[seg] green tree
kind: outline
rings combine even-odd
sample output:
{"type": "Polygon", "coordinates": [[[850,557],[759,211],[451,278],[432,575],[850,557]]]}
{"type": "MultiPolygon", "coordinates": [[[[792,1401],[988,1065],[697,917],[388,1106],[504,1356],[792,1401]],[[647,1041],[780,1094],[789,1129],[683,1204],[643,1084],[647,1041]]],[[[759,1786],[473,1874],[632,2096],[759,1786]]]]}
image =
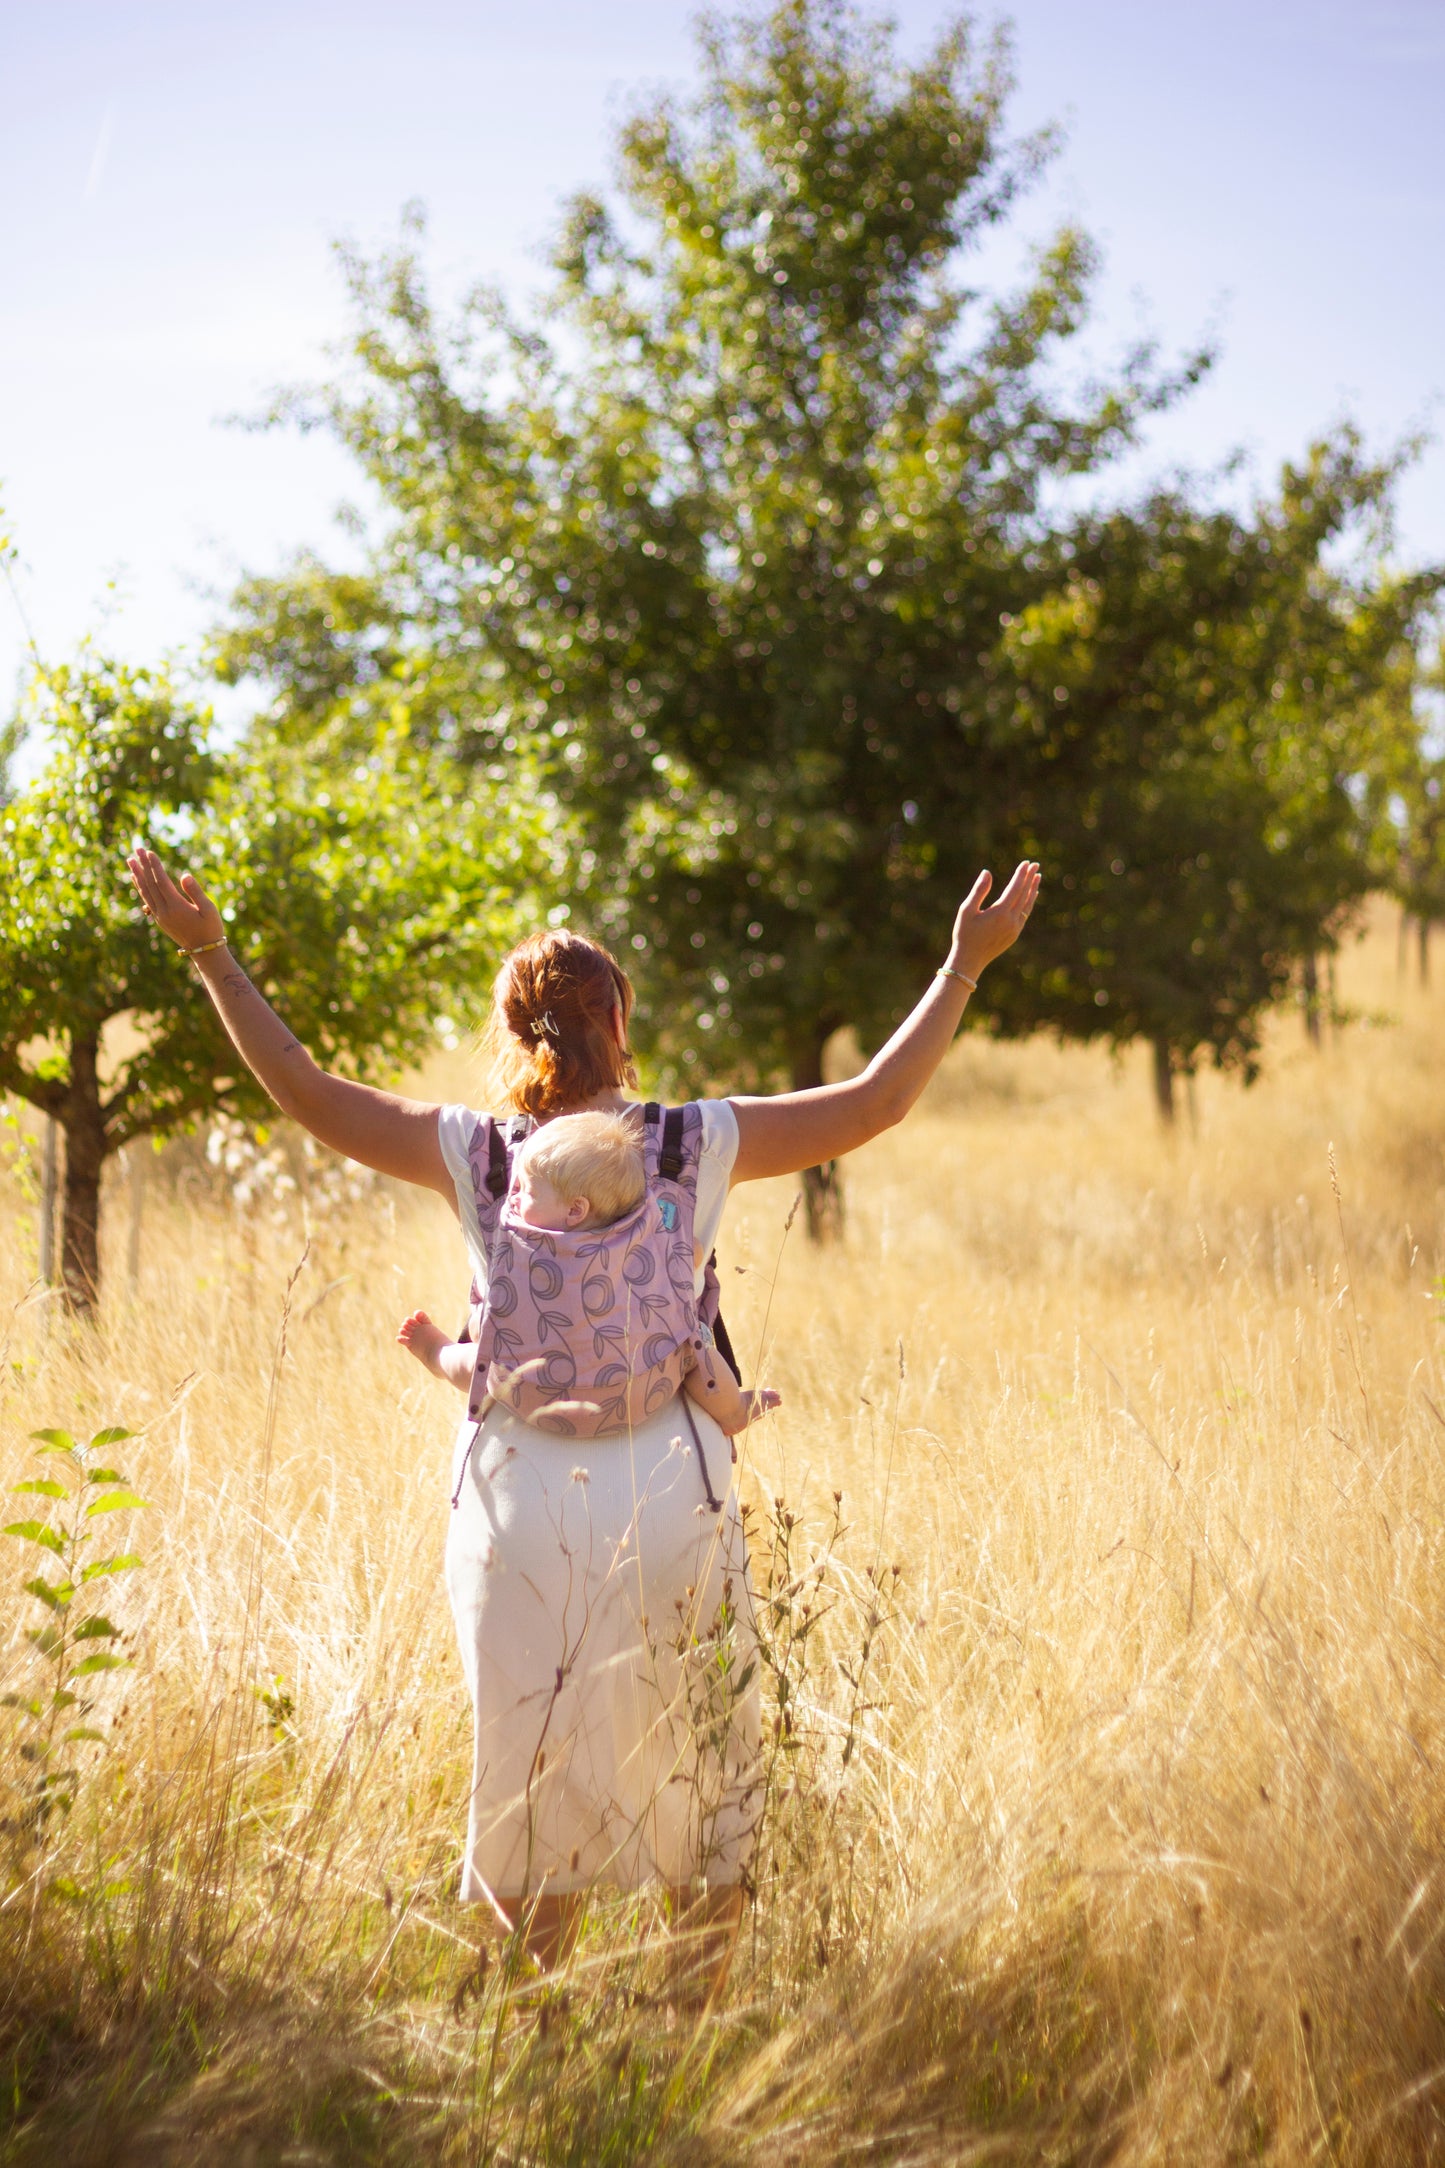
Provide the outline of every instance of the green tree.
{"type": "Polygon", "coordinates": [[[496,794],[425,761],[396,729],[344,763],[314,745],[305,757],[261,734],[227,754],[214,750],[209,716],[184,700],[165,676],[90,657],[36,677],[31,708],[53,747],[46,770],[0,812],[7,879],[0,893],[0,1089],[25,1099],[63,1125],[62,1277],[69,1304],[86,1312],[98,1294],[100,1187],[105,1160],[136,1137],[171,1133],[216,1108],[259,1117],[269,1106],[235,1055],[183,959],[144,919],[124,877],[123,853],[140,841],[165,850],[178,840],[236,928],[238,954],[322,1060],[357,1076],[395,1069],[423,1045],[432,1022],[513,935],[548,848],[545,810],[516,791],[503,812],[496,794]]]}
{"type": "Polygon", "coordinates": [[[1416,932],[1421,983],[1428,981],[1430,928],[1445,917],[1445,764],[1439,703],[1445,688],[1445,647],[1435,624],[1433,657],[1425,648],[1401,652],[1370,710],[1372,756],[1367,773],[1367,811],[1372,843],[1372,868],[1379,886],[1401,904],[1401,963],[1412,920],[1416,932]]]}
{"type": "MultiPolygon", "coordinates": [[[[333,577],[314,561],[243,589],[220,663],[274,680],[279,727],[303,735],[343,706],[358,725],[400,696],[417,731],[487,765],[544,749],[556,787],[578,819],[575,905],[630,947],[643,1044],[669,1067],[729,1083],[817,1082],[825,1041],[843,1023],[876,1041],[910,1000],[984,848],[1010,849],[1016,750],[994,744],[1000,614],[1038,590],[1033,558],[1050,486],[1098,469],[1201,370],[1202,356],[1169,375],[1141,347],[1106,387],[1061,390],[1057,364],[1083,319],[1094,254],[1079,232],[1060,232],[1019,294],[991,303],[955,282],[956,261],[1005,215],[1049,147],[1006,137],[1007,49],[957,21],[915,67],[900,62],[886,30],[832,0],[786,0],[761,16],[703,29],[701,96],[689,111],[664,103],[640,112],[620,138],[623,225],[589,197],[572,206],[558,250],[560,346],[510,324],[492,297],[475,296],[451,327],[437,321],[411,247],[375,266],[346,259],[358,320],[352,378],[286,410],[335,429],[377,486],[391,518],[367,582],[333,577]]],[[[809,1185],[815,1224],[827,1209],[827,1173],[809,1185]]]]}
{"type": "Polygon", "coordinates": [[[1151,1042],[1161,1113],[1172,1119],[1174,1076],[1204,1058],[1254,1074],[1263,1012],[1293,983],[1312,981],[1317,954],[1332,948],[1378,875],[1369,851],[1364,783],[1382,759],[1379,702],[1403,669],[1442,579],[1435,570],[1394,577],[1380,571],[1379,547],[1399,461],[1370,464],[1348,430],[1284,473],[1278,493],[1245,515],[1203,510],[1177,493],[1078,522],[1049,546],[1055,576],[1041,600],[1010,616],[1002,646],[1012,685],[1012,733],[1048,748],[1029,782],[1021,820],[1028,847],[1060,869],[1061,906],[1039,922],[998,996],[1005,1024],[1049,1024],[1072,1037],[1151,1042]]]}
{"type": "MultiPolygon", "coordinates": [[[[312,559],[241,590],[220,665],[273,681],[276,728],[299,742],[342,719],[360,743],[383,716],[493,774],[538,758],[574,820],[573,906],[629,949],[644,1045],[667,1069],[728,1086],[817,1082],[827,1038],[846,1023],[869,1045],[885,1036],[937,956],[941,927],[978,865],[1034,855],[1061,884],[1017,961],[981,997],[996,1026],[1151,1040],[1162,1102],[1201,1054],[1250,1071],[1262,1008],[1334,938],[1361,883],[1358,717],[1431,588],[1335,564],[1340,543],[1387,510],[1391,479],[1343,435],[1246,517],[1205,510],[1183,489],[1081,520],[1068,507],[1208,365],[1202,352],[1169,372],[1142,346],[1105,382],[1069,389],[1066,362],[1085,318],[1094,253],[1073,229],[1042,251],[1022,292],[991,300],[959,282],[968,249],[1008,214],[1049,148],[1006,135],[1007,50],[955,22],[916,66],[903,65],[887,30],[837,0],[785,0],[703,31],[699,98],[644,107],[620,135],[620,218],[589,197],[572,205],[557,252],[556,337],[512,323],[493,296],[475,295],[449,323],[432,309],[413,239],[376,264],[345,258],[357,320],[346,377],[279,410],[338,434],[387,508],[368,570],[340,578],[312,559]]],[[[825,1224],[838,1194],[828,1169],[808,1180],[810,1224],[825,1224]]]]}

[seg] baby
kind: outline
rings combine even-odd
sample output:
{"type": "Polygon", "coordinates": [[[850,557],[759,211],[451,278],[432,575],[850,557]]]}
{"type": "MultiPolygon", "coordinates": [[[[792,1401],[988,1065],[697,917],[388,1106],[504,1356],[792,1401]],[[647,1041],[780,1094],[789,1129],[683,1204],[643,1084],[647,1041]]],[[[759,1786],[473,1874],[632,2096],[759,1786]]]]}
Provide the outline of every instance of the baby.
{"type": "MultiPolygon", "coordinates": [[[[515,1154],[508,1210],[514,1218],[537,1230],[574,1233],[610,1225],[637,1209],[647,1191],[643,1155],[635,1128],[621,1115],[596,1112],[556,1118],[533,1133],[515,1154]]],[[[696,1365],[685,1377],[684,1389],[731,1436],[744,1429],[752,1419],[780,1404],[776,1390],[742,1390],[712,1344],[706,1325],[696,1365]]],[[[423,1310],[404,1319],[396,1338],[434,1374],[464,1392],[471,1386],[476,1349],[470,1342],[450,1341],[423,1310]]]]}

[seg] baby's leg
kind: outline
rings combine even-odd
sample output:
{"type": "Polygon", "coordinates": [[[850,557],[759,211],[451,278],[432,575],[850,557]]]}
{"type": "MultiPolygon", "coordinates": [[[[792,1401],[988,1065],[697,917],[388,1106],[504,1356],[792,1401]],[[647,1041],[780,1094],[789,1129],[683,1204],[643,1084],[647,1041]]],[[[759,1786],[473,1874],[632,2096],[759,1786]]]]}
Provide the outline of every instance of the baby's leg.
{"type": "Polygon", "coordinates": [[[760,1415],[779,1405],[781,1395],[771,1390],[745,1390],[739,1386],[727,1365],[713,1348],[705,1346],[699,1354],[697,1364],[684,1378],[684,1390],[715,1419],[726,1435],[734,1436],[760,1415]]]}
{"type": "Polygon", "coordinates": [[[462,1390],[467,1390],[471,1381],[475,1350],[469,1343],[450,1341],[424,1311],[419,1310],[406,1317],[397,1333],[397,1340],[420,1360],[434,1375],[462,1390]]]}

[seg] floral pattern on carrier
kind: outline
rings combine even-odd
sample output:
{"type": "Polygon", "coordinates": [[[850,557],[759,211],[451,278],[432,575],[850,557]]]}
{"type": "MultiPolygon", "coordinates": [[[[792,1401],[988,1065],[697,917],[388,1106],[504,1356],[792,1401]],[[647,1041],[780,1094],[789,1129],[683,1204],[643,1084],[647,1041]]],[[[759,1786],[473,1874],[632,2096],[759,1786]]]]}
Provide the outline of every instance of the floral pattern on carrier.
{"type": "Polygon", "coordinates": [[[590,1438],[627,1431],[661,1410],[676,1396],[702,1348],[704,1319],[716,1306],[716,1277],[710,1270],[701,1304],[695,1292],[694,1223],[702,1132],[701,1110],[693,1105],[642,1110],[646,1192],[637,1209],[608,1226],[581,1230],[544,1230],[522,1223],[508,1208],[512,1154],[535,1125],[525,1119],[503,1124],[485,1117],[474,1132],[468,1156],[479,1224],[489,1260],[486,1296],[472,1284],[471,1334],[478,1346],[467,1413],[477,1424],[493,1402],[553,1434],[590,1438]]]}

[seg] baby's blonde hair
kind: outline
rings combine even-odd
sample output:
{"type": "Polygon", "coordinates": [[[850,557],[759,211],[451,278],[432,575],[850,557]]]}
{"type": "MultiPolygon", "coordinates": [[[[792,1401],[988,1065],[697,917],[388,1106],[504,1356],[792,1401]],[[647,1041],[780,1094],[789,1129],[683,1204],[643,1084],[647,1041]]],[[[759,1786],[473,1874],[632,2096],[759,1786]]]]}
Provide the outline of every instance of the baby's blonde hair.
{"type": "Polygon", "coordinates": [[[518,1153],[532,1171],[544,1178],[566,1207],[585,1196],[591,1208],[582,1226],[592,1228],[610,1225],[637,1208],[645,1194],[646,1182],[642,1150],[635,1125],[622,1114],[597,1111],[556,1117],[534,1132],[518,1153]]]}

